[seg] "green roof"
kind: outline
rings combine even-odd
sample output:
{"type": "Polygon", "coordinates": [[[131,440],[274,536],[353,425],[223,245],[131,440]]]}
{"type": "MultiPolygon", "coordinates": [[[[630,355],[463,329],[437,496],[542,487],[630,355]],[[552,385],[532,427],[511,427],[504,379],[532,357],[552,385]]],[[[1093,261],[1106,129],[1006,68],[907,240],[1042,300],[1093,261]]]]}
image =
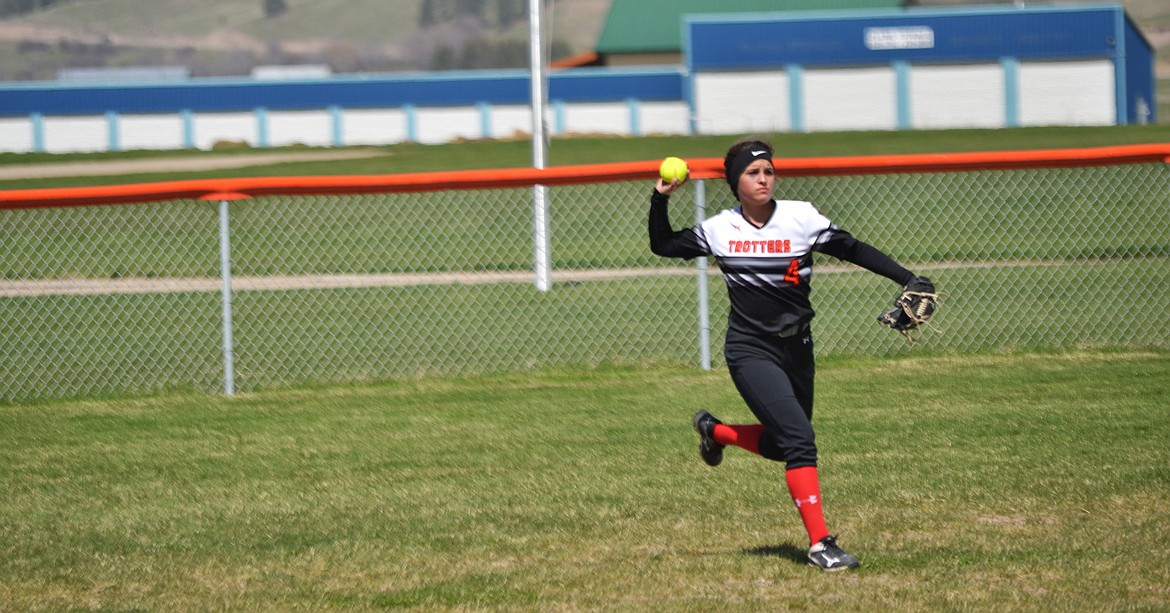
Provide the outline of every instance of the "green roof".
{"type": "Polygon", "coordinates": [[[613,0],[595,50],[603,54],[628,53],[677,52],[681,49],[682,16],[689,14],[714,14],[842,10],[863,10],[901,8],[905,0],[734,0],[730,2],[722,0],[613,0]]]}

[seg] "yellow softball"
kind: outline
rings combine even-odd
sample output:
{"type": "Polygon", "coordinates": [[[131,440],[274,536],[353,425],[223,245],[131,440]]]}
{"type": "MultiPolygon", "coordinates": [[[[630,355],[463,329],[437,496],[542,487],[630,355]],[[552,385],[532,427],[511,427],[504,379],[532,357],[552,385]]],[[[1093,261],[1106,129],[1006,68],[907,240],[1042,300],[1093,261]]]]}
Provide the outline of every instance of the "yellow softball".
{"type": "Polygon", "coordinates": [[[689,169],[685,161],[677,157],[666,157],[663,161],[660,167],[660,175],[664,182],[669,183],[676,180],[680,183],[685,182],[689,175],[689,169]]]}

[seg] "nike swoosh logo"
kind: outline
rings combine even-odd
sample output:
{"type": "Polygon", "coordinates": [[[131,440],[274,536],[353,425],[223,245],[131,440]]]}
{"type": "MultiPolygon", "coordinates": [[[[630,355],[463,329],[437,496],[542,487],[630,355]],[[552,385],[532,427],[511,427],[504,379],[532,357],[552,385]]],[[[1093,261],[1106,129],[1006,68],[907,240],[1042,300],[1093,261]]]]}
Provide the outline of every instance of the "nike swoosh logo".
{"type": "Polygon", "coordinates": [[[752,151],[751,154],[756,157],[757,157],[766,153],[766,151],[764,150],[760,150],[756,151],[752,151]]]}

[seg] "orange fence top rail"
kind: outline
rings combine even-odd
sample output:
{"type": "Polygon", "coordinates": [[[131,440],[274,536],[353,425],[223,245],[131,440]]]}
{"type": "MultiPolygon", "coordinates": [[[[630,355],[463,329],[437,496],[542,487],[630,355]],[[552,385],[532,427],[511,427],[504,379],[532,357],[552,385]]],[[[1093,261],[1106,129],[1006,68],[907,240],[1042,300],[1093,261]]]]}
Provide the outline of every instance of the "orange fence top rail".
{"type": "MultiPolygon", "coordinates": [[[[659,160],[552,167],[543,169],[521,168],[376,175],[343,175],[201,179],[89,187],[0,190],[0,209],[127,204],[187,199],[230,200],[276,195],[307,195],[385,193],[528,187],[535,185],[558,185],[636,180],[653,181],[657,176],[659,160]]],[[[774,162],[780,176],[819,176],[1057,168],[1147,163],[1170,163],[1170,143],[1070,149],[802,158],[777,158],[774,162]]],[[[696,158],[687,160],[693,179],[724,178],[722,158],[696,158]]]]}

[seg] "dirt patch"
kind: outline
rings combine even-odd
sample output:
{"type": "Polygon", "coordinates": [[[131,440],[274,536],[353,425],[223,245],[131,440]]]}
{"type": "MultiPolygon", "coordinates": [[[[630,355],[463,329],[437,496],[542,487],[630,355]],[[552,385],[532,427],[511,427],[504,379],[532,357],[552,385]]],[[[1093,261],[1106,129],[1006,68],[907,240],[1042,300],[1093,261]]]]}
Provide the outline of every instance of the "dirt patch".
{"type": "MultiPolygon", "coordinates": [[[[503,272],[477,272],[308,275],[238,276],[231,277],[232,291],[261,291],[418,286],[429,285],[472,285],[506,283],[533,283],[534,271],[507,271],[503,272]]],[[[0,280],[0,298],[67,295],[144,294],[222,291],[223,281],[219,278],[121,278],[117,279],[56,279],[0,280]]],[[[550,272],[554,284],[566,285],[644,277],[695,276],[697,268],[672,266],[621,269],[557,270],[550,272]]],[[[1070,262],[1035,260],[956,262],[921,264],[914,263],[912,267],[928,272],[943,269],[996,268],[1020,266],[1062,266],[1070,262]]],[[[824,263],[817,267],[817,275],[857,272],[863,270],[850,264],[824,263]]],[[[723,273],[716,264],[707,268],[708,276],[717,278],[723,273]]]]}
{"type": "MultiPolygon", "coordinates": [[[[435,285],[474,285],[504,283],[532,283],[535,275],[531,270],[505,272],[443,273],[413,273],[365,275],[357,274],[250,277],[232,277],[232,291],[357,288],[435,285]]],[[[126,278],[122,279],[69,279],[10,281],[0,280],[0,297],[27,297],[57,295],[149,294],[222,291],[223,280],[215,278],[176,278],[154,279],[126,278]]],[[[691,268],[670,267],[611,270],[583,270],[554,272],[552,276],[555,283],[572,285],[591,281],[604,281],[639,277],[692,276],[696,273],[691,268]]]]}

